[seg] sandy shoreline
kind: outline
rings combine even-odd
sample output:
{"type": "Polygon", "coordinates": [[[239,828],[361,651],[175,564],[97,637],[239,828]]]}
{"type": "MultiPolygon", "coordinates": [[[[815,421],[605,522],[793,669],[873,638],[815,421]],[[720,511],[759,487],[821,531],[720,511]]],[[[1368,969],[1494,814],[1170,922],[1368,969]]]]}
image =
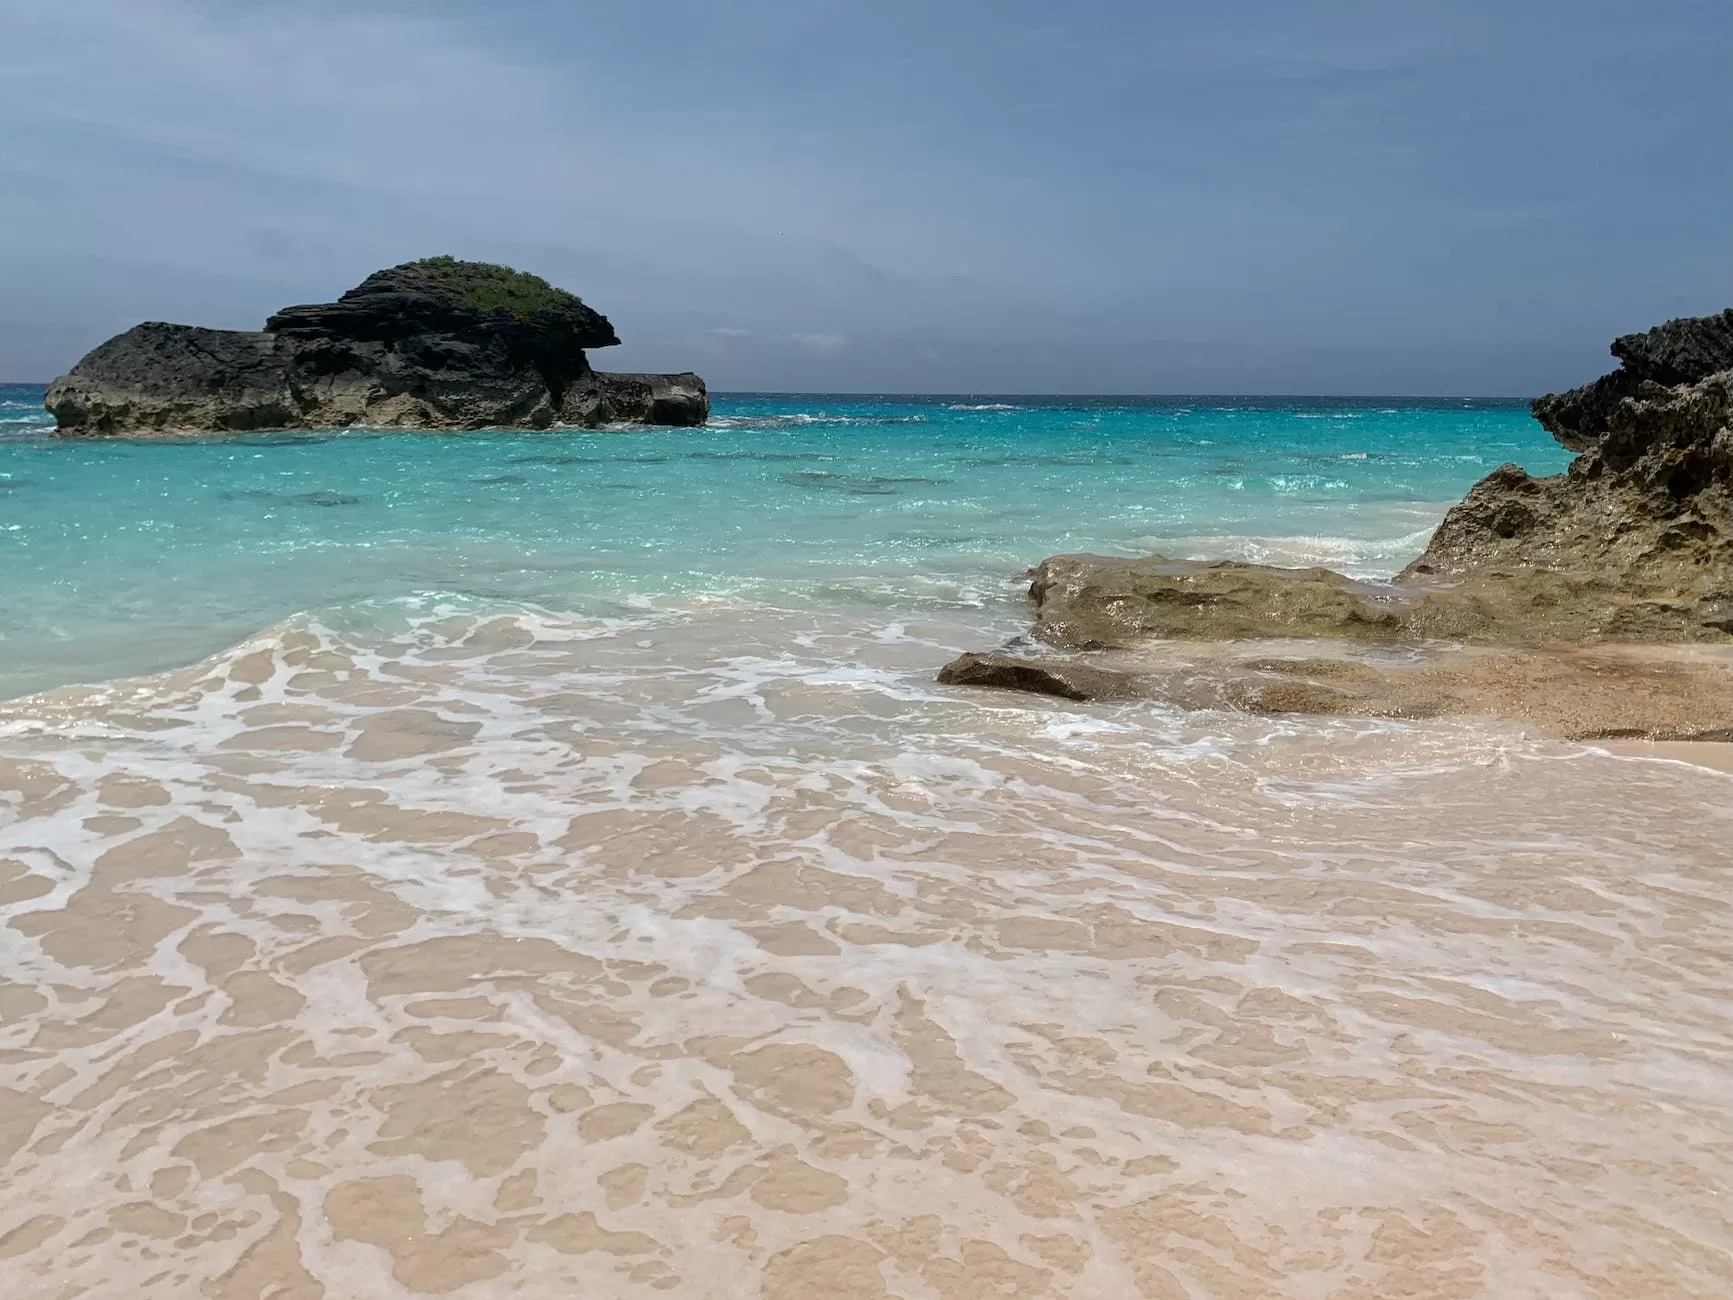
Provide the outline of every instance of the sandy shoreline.
{"type": "Polygon", "coordinates": [[[1596,742],[1595,747],[1617,756],[1672,761],[1723,773],[1733,774],[1733,744],[1713,742],[1657,742],[1640,741],[1608,741],[1596,742]]]}
{"type": "Polygon", "coordinates": [[[0,1294],[253,1300],[558,1295],[958,1300],[1226,1295],[1634,1300],[1733,1292],[1733,1251],[1718,1190],[1733,1169],[1725,974],[1733,949],[1724,773],[1613,756],[1479,724],[1270,719],[1027,701],[932,686],[930,667],[957,627],[754,615],[643,628],[444,616],[383,640],[290,626],[180,674],[0,706],[0,1294]]]}

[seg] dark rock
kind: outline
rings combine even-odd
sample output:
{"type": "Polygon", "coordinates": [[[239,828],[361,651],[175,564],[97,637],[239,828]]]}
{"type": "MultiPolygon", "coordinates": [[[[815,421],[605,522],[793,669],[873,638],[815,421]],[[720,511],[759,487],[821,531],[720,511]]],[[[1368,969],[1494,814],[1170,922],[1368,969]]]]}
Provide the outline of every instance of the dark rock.
{"type": "Polygon", "coordinates": [[[1611,353],[1621,361],[1624,370],[1646,380],[1669,386],[1693,384],[1719,372],[1733,368],[1733,307],[1711,316],[1676,319],[1649,330],[1620,337],[1611,345],[1611,353]]]}
{"type": "Polygon", "coordinates": [[[961,656],[940,670],[938,681],[942,684],[999,688],[1060,697],[1074,701],[1134,697],[1143,693],[1132,675],[1080,664],[1024,659],[1003,655],[969,653],[961,656]]]}
{"type": "Polygon", "coordinates": [[[1544,396],[1530,404],[1533,415],[1562,446],[1573,452],[1585,451],[1596,445],[1604,432],[1610,411],[1625,398],[1635,395],[1647,386],[1645,382],[1624,371],[1617,371],[1589,384],[1563,393],[1544,396]]]}
{"type": "Polygon", "coordinates": [[[312,491],[304,493],[294,494],[284,499],[295,504],[329,508],[334,507],[359,504],[363,498],[347,494],[331,491],[312,491]]]}
{"type": "MultiPolygon", "coordinates": [[[[595,413],[598,423],[632,423],[665,426],[694,427],[705,423],[710,413],[705,382],[694,373],[648,374],[592,372],[598,391],[595,413]]],[[[569,400],[565,411],[568,416],[586,415],[588,410],[574,410],[569,400]]],[[[569,423],[588,424],[589,419],[573,418],[569,423]]]]}
{"type": "Polygon", "coordinates": [[[300,412],[287,387],[284,361],[275,338],[265,333],[215,330],[149,321],[101,344],[49,388],[44,403],[57,420],[60,433],[108,434],[170,430],[226,432],[285,427],[298,424],[300,412]]]}
{"type": "Polygon", "coordinates": [[[619,342],[611,324],[582,301],[536,277],[490,265],[434,258],[377,272],[334,303],[284,308],[258,333],[155,323],[143,324],[99,346],[50,387],[45,401],[63,436],[145,434],[359,426],[428,429],[545,428],[558,424],[592,427],[618,421],[690,426],[708,418],[706,386],[696,375],[609,375],[592,371],[585,350],[619,342]]]}
{"type": "Polygon", "coordinates": [[[1654,400],[1663,397],[1663,388],[1700,382],[1712,375],[1733,368],[1733,308],[1712,316],[1676,319],[1645,332],[1623,336],[1611,345],[1612,354],[1621,361],[1621,368],[1583,387],[1537,399],[1532,408],[1536,419],[1567,449],[1579,452],[1591,450],[1609,430],[1612,415],[1626,399],[1639,397],[1654,400]]]}
{"type": "Polygon", "coordinates": [[[910,485],[942,485],[942,481],[921,477],[898,477],[840,474],[824,471],[789,471],[781,476],[784,482],[797,486],[852,495],[896,495],[898,487],[910,485]]]}
{"type": "Polygon", "coordinates": [[[547,356],[556,366],[574,350],[617,345],[620,341],[610,322],[570,293],[555,288],[538,277],[487,264],[432,257],[374,273],[334,303],[287,307],[269,317],[264,330],[305,341],[402,343],[418,336],[499,339],[509,350],[527,356],[547,356]]]}

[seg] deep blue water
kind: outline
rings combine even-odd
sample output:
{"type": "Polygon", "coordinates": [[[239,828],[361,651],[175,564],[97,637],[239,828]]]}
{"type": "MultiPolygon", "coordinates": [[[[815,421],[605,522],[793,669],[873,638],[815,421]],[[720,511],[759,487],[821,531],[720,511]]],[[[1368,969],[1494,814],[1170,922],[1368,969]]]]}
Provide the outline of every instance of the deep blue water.
{"type": "Polygon", "coordinates": [[[1016,575],[1045,555],[1070,549],[1323,563],[1367,575],[1392,573],[1417,551],[1448,503],[1503,460],[1552,473],[1568,459],[1519,404],[1466,400],[1145,398],[1083,399],[735,395],[718,397],[711,425],[698,430],[437,434],[287,434],[160,442],[54,441],[36,387],[4,386],[0,401],[0,696],[187,663],[298,611],[366,608],[433,593],[479,602],[600,613],[709,595],[787,605],[863,600],[1016,606],[1016,575]]]}

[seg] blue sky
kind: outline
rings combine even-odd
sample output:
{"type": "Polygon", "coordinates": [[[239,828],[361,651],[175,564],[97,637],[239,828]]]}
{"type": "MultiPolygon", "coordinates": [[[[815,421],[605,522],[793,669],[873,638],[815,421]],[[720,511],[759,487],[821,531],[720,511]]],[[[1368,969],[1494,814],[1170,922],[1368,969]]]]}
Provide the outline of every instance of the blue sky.
{"type": "Polygon", "coordinates": [[[513,263],[573,289],[612,318],[627,344],[595,358],[605,368],[700,369],[717,389],[1057,392],[1534,393],[1592,378],[1614,334],[1733,304],[1733,7],[1724,0],[1216,0],[871,0],[0,0],[0,378],[47,379],[107,335],[146,317],[253,328],[279,304],[331,298],[374,268],[436,252],[513,263]]]}

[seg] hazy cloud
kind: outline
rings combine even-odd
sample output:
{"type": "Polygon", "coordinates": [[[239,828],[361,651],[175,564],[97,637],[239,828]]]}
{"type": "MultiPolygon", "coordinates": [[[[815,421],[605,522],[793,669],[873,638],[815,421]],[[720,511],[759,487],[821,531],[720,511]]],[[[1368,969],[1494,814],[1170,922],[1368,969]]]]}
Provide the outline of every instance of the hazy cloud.
{"type": "Polygon", "coordinates": [[[849,341],[846,335],[835,333],[819,333],[797,332],[787,336],[790,341],[805,349],[823,356],[835,356],[847,348],[849,341]]]}
{"type": "Polygon", "coordinates": [[[1719,162],[1733,126],[1723,67],[1733,16],[1722,0],[1454,0],[1392,5],[1380,0],[1247,0],[1207,9],[1165,0],[957,0],[848,6],[789,1],[344,0],[58,0],[0,5],[0,119],[7,123],[0,202],[0,373],[45,378],[110,332],[147,316],[253,326],[279,304],[330,297],[376,267],[437,251],[512,262],[571,287],[612,317],[627,343],[606,362],[626,369],[704,365],[715,387],[994,388],[1532,391],[1592,374],[1613,333],[1733,299],[1733,191],[1719,162]]]}

